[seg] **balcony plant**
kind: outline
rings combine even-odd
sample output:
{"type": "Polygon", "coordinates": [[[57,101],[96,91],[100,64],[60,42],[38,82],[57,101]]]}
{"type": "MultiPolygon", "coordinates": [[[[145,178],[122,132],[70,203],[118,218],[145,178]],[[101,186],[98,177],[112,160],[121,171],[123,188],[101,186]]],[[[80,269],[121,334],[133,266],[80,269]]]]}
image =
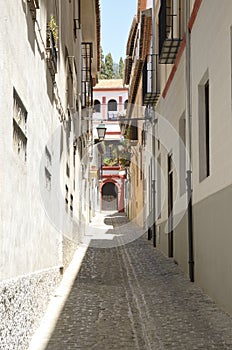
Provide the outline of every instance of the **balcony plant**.
{"type": "Polygon", "coordinates": [[[119,158],[119,162],[120,168],[121,170],[126,168],[126,167],[130,166],[130,160],[126,158],[119,158]]]}
{"type": "Polygon", "coordinates": [[[105,166],[114,166],[118,165],[118,159],[116,158],[106,158],[108,157],[104,158],[103,162],[105,166]]]}
{"type": "Polygon", "coordinates": [[[54,80],[55,75],[57,72],[57,52],[58,32],[58,26],[55,21],[54,16],[51,15],[47,25],[47,35],[46,42],[47,48],[46,46],[47,60],[47,64],[53,78],[54,80]]]}
{"type": "MultiPolygon", "coordinates": [[[[53,15],[51,15],[47,25],[47,29],[49,32],[50,30],[54,39],[55,45],[55,47],[57,47],[58,37],[58,26],[53,15]]],[[[50,44],[51,46],[51,43],[50,44]]]]}

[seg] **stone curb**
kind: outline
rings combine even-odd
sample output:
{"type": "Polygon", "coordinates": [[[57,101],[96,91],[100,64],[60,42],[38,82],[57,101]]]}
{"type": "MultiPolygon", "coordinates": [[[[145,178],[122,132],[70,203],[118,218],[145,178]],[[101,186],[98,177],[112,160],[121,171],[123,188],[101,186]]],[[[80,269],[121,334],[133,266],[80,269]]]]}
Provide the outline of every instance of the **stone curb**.
{"type": "Polygon", "coordinates": [[[53,331],[55,327],[61,311],[67,299],[72,287],[74,281],[80,269],[82,261],[85,255],[88,248],[90,242],[90,238],[85,237],[83,241],[77,249],[75,253],[71,262],[65,272],[61,282],[59,286],[55,292],[52,296],[45,313],[42,319],[41,323],[39,327],[36,331],[31,340],[28,350],[43,350],[45,349],[53,331]]]}

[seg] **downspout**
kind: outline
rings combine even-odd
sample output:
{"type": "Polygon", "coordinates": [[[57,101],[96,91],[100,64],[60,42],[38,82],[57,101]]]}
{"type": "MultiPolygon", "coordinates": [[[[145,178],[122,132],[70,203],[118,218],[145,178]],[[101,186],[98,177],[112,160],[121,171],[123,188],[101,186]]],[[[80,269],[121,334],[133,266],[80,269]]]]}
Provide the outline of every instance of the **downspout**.
{"type": "Polygon", "coordinates": [[[186,63],[185,67],[186,93],[186,143],[187,149],[189,153],[189,157],[186,164],[187,185],[187,189],[188,211],[187,209],[188,217],[188,246],[189,254],[188,258],[189,268],[189,277],[191,282],[194,282],[194,260],[193,237],[193,226],[192,203],[192,167],[191,163],[192,157],[192,137],[191,126],[192,122],[191,113],[191,88],[190,84],[191,82],[190,78],[191,70],[191,54],[190,31],[188,26],[189,20],[190,8],[189,4],[189,0],[185,1],[186,6],[185,17],[186,39],[186,63]]]}
{"type": "MultiPolygon", "coordinates": [[[[152,183],[152,213],[153,211],[152,220],[152,230],[153,242],[153,246],[156,247],[156,191],[155,180],[156,174],[155,176],[156,169],[155,165],[156,161],[155,156],[156,156],[155,151],[155,131],[156,133],[155,126],[155,107],[153,104],[153,108],[152,129],[152,157],[153,161],[152,178],[153,176],[152,183]]],[[[152,15],[152,91],[153,93],[156,85],[155,79],[156,77],[154,73],[154,69],[156,61],[155,62],[156,44],[156,40],[155,36],[156,32],[155,10],[156,0],[153,0],[152,15]]]]}

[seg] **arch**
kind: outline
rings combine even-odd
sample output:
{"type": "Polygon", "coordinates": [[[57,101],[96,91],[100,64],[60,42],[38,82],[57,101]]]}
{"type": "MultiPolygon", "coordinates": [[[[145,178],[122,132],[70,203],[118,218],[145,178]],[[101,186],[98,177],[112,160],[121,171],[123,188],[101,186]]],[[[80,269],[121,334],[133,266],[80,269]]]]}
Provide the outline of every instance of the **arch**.
{"type": "Polygon", "coordinates": [[[102,191],[102,187],[107,183],[110,182],[116,185],[118,189],[119,190],[120,190],[120,186],[118,182],[116,180],[112,179],[105,179],[105,180],[101,182],[100,186],[100,190],[102,191]]]}
{"type": "Polygon", "coordinates": [[[128,105],[128,99],[124,101],[124,110],[126,110],[128,105]]]}
{"type": "Polygon", "coordinates": [[[118,208],[118,189],[117,185],[113,182],[111,181],[107,181],[102,187],[102,210],[117,210],[118,208]]]}
{"type": "Polygon", "coordinates": [[[94,108],[96,113],[100,113],[101,111],[101,102],[99,100],[95,99],[94,102],[94,108]]]}
{"type": "Polygon", "coordinates": [[[110,99],[108,102],[108,112],[111,111],[117,111],[117,101],[113,99],[110,99]]]}
{"type": "MultiPolygon", "coordinates": [[[[115,208],[111,210],[117,210],[120,212],[124,212],[124,179],[122,178],[120,182],[120,183],[117,181],[111,178],[112,179],[106,179],[100,183],[100,210],[105,210],[103,205],[107,204],[103,202],[103,196],[102,192],[103,186],[107,184],[107,183],[111,183],[115,185],[115,190],[117,194],[117,200],[115,204],[115,208]]],[[[112,209],[108,209],[106,210],[110,210],[112,209]]],[[[113,204],[112,202],[111,204],[113,204]]]]}

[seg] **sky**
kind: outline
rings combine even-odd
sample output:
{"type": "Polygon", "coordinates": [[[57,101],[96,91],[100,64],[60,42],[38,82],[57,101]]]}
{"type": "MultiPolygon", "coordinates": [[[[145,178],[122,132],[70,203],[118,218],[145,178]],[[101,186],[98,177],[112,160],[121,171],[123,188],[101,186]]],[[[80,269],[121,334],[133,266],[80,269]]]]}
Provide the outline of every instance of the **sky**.
{"type": "Polygon", "coordinates": [[[137,7],[137,0],[100,0],[101,12],[101,44],[103,51],[104,56],[111,52],[113,59],[114,63],[119,63],[120,56],[124,60],[126,57],[126,46],[130,29],[134,15],[136,15],[137,7]]]}

